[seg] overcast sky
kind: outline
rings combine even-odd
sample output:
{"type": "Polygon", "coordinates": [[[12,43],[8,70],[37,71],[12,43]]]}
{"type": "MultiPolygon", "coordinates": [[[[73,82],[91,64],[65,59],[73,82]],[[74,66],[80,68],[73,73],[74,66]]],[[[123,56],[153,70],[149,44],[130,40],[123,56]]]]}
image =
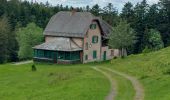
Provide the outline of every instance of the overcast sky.
{"type": "MultiPolygon", "coordinates": [[[[120,10],[123,6],[125,3],[126,2],[130,1],[131,2],[134,4],[138,3],[136,2],[140,2],[143,0],[32,0],[38,2],[42,2],[44,3],[48,1],[49,3],[55,6],[55,5],[60,4],[64,5],[64,6],[66,5],[76,7],[85,7],[87,5],[91,6],[95,4],[99,4],[102,8],[103,7],[109,3],[112,3],[116,8],[120,10]]],[[[147,0],[148,3],[151,4],[157,3],[159,0],[147,0]]],[[[31,0],[26,0],[29,1],[33,1],[31,0]]]]}

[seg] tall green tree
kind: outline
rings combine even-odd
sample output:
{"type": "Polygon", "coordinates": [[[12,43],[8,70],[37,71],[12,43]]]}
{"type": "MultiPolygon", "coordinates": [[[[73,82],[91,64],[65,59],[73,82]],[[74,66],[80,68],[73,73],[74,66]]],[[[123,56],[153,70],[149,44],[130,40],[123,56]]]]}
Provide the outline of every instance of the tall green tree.
{"type": "Polygon", "coordinates": [[[5,63],[7,61],[8,55],[8,45],[9,47],[8,42],[8,34],[10,33],[9,29],[10,31],[10,26],[8,22],[8,19],[5,17],[1,18],[0,19],[0,63],[5,63]]]}
{"type": "Polygon", "coordinates": [[[134,9],[135,15],[135,21],[133,29],[134,27],[134,29],[137,33],[138,40],[134,46],[134,53],[138,53],[143,52],[141,51],[145,48],[143,43],[145,42],[144,39],[144,33],[147,26],[147,22],[146,17],[149,7],[149,6],[146,1],[147,0],[143,0],[142,2],[137,4],[134,9]]]}
{"type": "Polygon", "coordinates": [[[85,11],[89,12],[90,10],[90,8],[87,4],[86,9],[85,11]]]}
{"type": "Polygon", "coordinates": [[[122,11],[120,15],[121,18],[127,20],[127,22],[134,26],[133,24],[134,24],[135,19],[135,15],[133,5],[131,2],[127,2],[122,9],[122,11]]]}
{"type": "Polygon", "coordinates": [[[160,10],[159,11],[159,17],[161,21],[160,22],[157,28],[161,33],[162,35],[165,46],[170,46],[170,1],[168,0],[160,0],[159,5],[160,10]]]}
{"type": "Polygon", "coordinates": [[[43,39],[42,29],[37,26],[35,25],[37,24],[31,23],[27,25],[28,26],[24,28],[20,28],[17,33],[17,40],[19,44],[19,50],[18,54],[20,59],[29,59],[33,57],[33,51],[32,47],[41,43],[43,39]]]}
{"type": "Polygon", "coordinates": [[[117,22],[119,21],[118,12],[115,7],[114,7],[112,3],[107,3],[109,4],[105,7],[103,9],[102,15],[104,20],[110,24],[110,25],[115,26],[116,26],[117,22]]]}
{"type": "Polygon", "coordinates": [[[151,29],[147,31],[145,36],[146,42],[145,43],[145,47],[146,47],[151,50],[156,51],[154,50],[158,50],[164,47],[164,46],[160,32],[154,29],[151,29]]]}
{"type": "Polygon", "coordinates": [[[109,45],[110,47],[119,49],[123,52],[121,52],[121,56],[123,56],[124,52],[123,53],[124,49],[126,49],[130,46],[134,44],[136,41],[136,34],[132,28],[129,26],[131,25],[126,22],[128,21],[121,20],[119,24],[115,27],[114,27],[112,32],[109,37],[109,45]]]}
{"type": "Polygon", "coordinates": [[[157,25],[158,27],[160,22],[161,22],[159,14],[159,6],[156,4],[154,4],[150,6],[148,12],[146,16],[147,26],[148,28],[152,28],[153,29],[157,28],[157,25]]]}
{"type": "Polygon", "coordinates": [[[4,15],[6,12],[6,10],[7,0],[0,0],[0,16],[4,15]]]}
{"type": "Polygon", "coordinates": [[[97,4],[93,6],[91,10],[91,13],[95,15],[95,16],[99,16],[101,11],[101,9],[99,5],[97,4]]]}

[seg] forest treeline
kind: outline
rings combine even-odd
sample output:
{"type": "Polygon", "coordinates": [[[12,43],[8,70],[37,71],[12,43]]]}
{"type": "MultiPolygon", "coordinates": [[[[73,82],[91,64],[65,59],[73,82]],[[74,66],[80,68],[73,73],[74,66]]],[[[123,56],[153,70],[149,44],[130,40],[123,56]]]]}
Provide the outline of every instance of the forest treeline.
{"type": "MultiPolygon", "coordinates": [[[[101,7],[97,4],[92,7],[88,7],[90,6],[76,8],[76,10],[82,12],[87,11],[92,13],[96,16],[100,17],[114,27],[122,20],[126,20],[129,25],[130,23],[130,27],[135,31],[137,39],[135,43],[127,49],[129,54],[133,54],[140,53],[148,47],[148,45],[153,45],[147,41],[146,37],[149,32],[148,30],[154,29],[158,32],[156,33],[160,33],[161,39],[163,42],[164,47],[170,46],[170,1],[168,0],[160,0],[157,4],[149,5],[146,0],[142,0],[144,1],[138,3],[134,5],[133,3],[129,2],[125,3],[124,7],[123,7],[121,12],[118,12],[117,8],[114,7],[114,4],[110,3],[104,7],[103,8],[101,7]]],[[[18,40],[22,40],[20,36],[24,36],[25,35],[21,35],[23,30],[24,33],[26,29],[30,30],[31,26],[37,27],[38,30],[44,29],[48,22],[51,17],[56,13],[60,11],[71,11],[72,7],[60,5],[53,6],[47,2],[45,4],[41,3],[32,2],[17,0],[0,0],[0,63],[15,61],[19,61],[19,54],[23,52],[19,53],[20,45],[25,40],[21,41],[18,40]],[[28,27],[29,28],[24,28],[24,27],[28,27]]],[[[153,39],[151,40],[158,39],[153,37],[153,39]]],[[[30,38],[31,41],[31,35],[29,38],[30,38]]],[[[29,31],[32,32],[34,31],[29,31]]],[[[30,43],[33,44],[35,43],[30,43]]],[[[24,46],[27,47],[29,46],[24,46]]]]}

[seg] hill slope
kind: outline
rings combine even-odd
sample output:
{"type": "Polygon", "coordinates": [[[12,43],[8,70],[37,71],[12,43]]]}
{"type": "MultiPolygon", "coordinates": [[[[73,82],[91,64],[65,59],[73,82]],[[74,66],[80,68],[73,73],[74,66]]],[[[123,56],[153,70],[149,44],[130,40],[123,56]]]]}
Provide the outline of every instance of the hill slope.
{"type": "Polygon", "coordinates": [[[132,55],[123,59],[115,59],[111,61],[111,64],[107,62],[102,64],[103,66],[111,68],[115,70],[118,70],[126,73],[137,77],[143,84],[145,89],[145,100],[170,100],[170,47],[169,47],[156,52],[148,53],[146,54],[132,55]]]}

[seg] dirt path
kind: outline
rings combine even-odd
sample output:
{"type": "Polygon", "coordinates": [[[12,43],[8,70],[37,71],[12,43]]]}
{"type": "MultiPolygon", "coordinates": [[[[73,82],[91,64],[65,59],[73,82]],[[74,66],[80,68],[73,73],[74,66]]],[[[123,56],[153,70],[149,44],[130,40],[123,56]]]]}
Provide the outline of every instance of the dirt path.
{"type": "Polygon", "coordinates": [[[31,63],[34,61],[24,61],[22,62],[18,62],[11,65],[19,65],[31,63]]]}
{"type": "Polygon", "coordinates": [[[102,66],[102,69],[105,69],[116,74],[121,76],[129,80],[129,82],[130,80],[136,92],[134,99],[135,100],[144,100],[144,90],[142,84],[135,78],[126,74],[119,72],[109,68],[103,68],[102,66]]]}
{"type": "Polygon", "coordinates": [[[112,76],[107,73],[104,71],[103,71],[96,67],[93,67],[93,69],[101,73],[106,76],[109,80],[111,84],[111,88],[109,93],[106,97],[105,100],[114,100],[114,98],[116,95],[116,87],[117,87],[115,82],[112,78],[112,76]]]}

